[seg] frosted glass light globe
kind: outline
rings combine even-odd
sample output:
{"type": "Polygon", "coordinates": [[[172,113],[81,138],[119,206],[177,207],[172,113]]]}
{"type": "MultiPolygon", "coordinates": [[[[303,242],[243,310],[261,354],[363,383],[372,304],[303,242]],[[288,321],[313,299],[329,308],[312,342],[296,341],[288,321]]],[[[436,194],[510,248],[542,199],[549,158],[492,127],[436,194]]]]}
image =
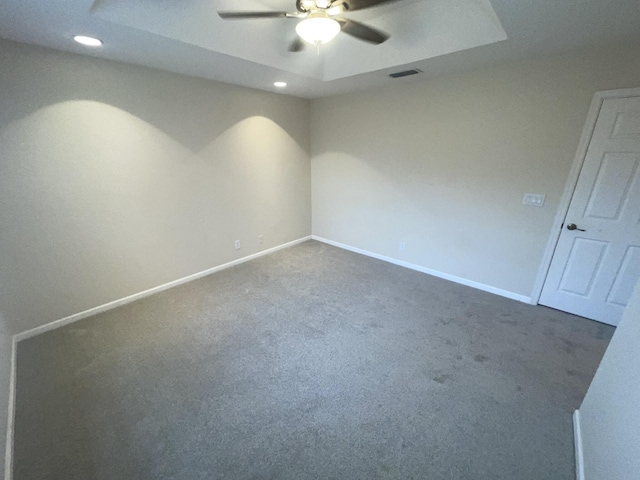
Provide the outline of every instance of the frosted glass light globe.
{"type": "Polygon", "coordinates": [[[306,19],[297,24],[296,29],[297,34],[304,40],[309,43],[316,45],[326,43],[332,40],[341,30],[340,25],[337,21],[329,17],[323,13],[314,13],[309,15],[306,19]]]}

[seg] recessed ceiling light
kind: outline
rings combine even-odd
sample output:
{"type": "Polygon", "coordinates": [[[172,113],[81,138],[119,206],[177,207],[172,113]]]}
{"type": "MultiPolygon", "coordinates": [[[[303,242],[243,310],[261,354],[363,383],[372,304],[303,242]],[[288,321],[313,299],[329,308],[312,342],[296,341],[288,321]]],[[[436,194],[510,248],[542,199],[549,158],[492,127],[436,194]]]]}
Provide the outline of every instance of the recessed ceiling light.
{"type": "Polygon", "coordinates": [[[287,84],[286,82],[278,81],[276,82],[274,82],[274,86],[279,88],[283,88],[287,86],[287,84]]]}
{"type": "Polygon", "coordinates": [[[103,45],[103,42],[99,39],[87,36],[79,35],[77,35],[72,38],[76,41],[76,42],[86,46],[95,47],[99,47],[103,45]]]}

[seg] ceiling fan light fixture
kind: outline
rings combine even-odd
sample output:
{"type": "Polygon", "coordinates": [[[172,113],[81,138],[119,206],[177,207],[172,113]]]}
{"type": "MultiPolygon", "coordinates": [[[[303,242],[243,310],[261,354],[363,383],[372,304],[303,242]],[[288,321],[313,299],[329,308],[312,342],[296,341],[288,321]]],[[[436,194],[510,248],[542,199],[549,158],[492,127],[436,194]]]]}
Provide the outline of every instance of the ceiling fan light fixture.
{"type": "Polygon", "coordinates": [[[341,30],[340,24],[334,19],[323,13],[313,13],[296,25],[296,33],[304,40],[309,43],[316,45],[327,43],[333,39],[341,30]]]}

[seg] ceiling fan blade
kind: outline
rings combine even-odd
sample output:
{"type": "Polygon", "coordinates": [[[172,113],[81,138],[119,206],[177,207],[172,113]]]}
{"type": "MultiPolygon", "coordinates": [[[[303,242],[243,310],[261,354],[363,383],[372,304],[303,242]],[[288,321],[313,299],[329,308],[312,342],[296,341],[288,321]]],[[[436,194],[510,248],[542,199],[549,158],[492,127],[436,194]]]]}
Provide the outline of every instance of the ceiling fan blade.
{"type": "Polygon", "coordinates": [[[303,40],[299,37],[297,36],[290,44],[288,50],[290,52],[298,52],[302,51],[305,45],[303,40]]]}
{"type": "Polygon", "coordinates": [[[343,18],[334,18],[340,23],[342,32],[364,41],[375,44],[380,44],[386,41],[390,36],[386,33],[368,26],[359,22],[343,18]]]}
{"type": "Polygon", "coordinates": [[[290,14],[287,12],[260,12],[224,11],[219,11],[218,14],[222,19],[244,19],[267,18],[286,18],[290,14]]]}
{"type": "Polygon", "coordinates": [[[354,11],[368,8],[388,3],[391,3],[399,0],[336,0],[331,3],[331,7],[342,7],[343,11],[354,11]]]}

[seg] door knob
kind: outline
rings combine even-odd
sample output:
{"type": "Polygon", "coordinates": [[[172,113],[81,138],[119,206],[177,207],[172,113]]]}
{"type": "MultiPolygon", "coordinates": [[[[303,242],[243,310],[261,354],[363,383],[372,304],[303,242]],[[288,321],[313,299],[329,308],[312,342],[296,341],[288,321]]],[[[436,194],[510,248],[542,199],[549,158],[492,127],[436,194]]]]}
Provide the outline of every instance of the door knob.
{"type": "Polygon", "coordinates": [[[586,230],[578,228],[576,225],[577,224],[570,223],[572,224],[567,225],[567,229],[573,231],[573,230],[577,230],[580,231],[585,232],[586,230]]]}

